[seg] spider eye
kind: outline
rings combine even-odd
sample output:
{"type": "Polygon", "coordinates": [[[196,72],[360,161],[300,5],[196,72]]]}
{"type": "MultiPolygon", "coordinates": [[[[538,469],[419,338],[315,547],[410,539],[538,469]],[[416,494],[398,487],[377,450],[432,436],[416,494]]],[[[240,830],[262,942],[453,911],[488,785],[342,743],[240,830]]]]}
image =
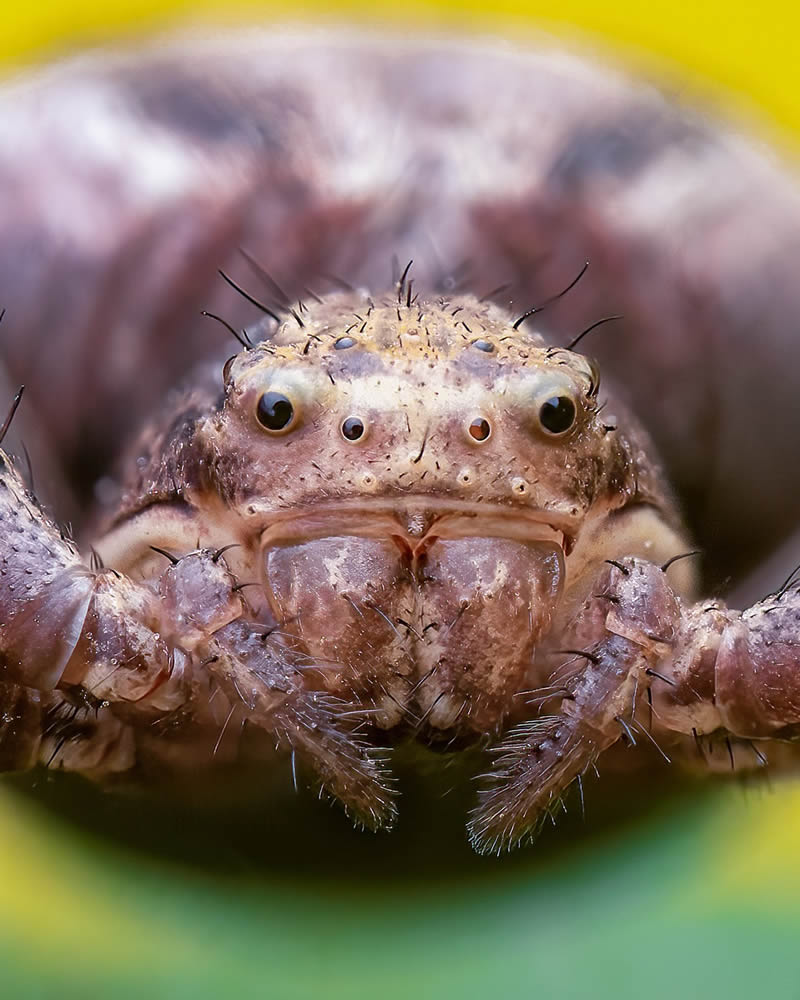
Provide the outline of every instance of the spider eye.
{"type": "Polygon", "coordinates": [[[491,431],[491,426],[488,420],[483,417],[476,417],[469,425],[468,430],[471,437],[478,442],[484,442],[490,437],[491,431]]]}
{"type": "Polygon", "coordinates": [[[347,349],[354,346],[357,343],[354,339],[348,336],[341,336],[334,343],[334,349],[339,350],[347,349]]]}
{"type": "Polygon", "coordinates": [[[270,391],[260,395],[256,410],[256,416],[260,424],[267,430],[274,433],[287,431],[295,421],[295,410],[291,401],[282,393],[270,391]]]}
{"type": "Polygon", "coordinates": [[[560,435],[565,433],[574,425],[576,417],[576,407],[574,402],[568,395],[556,395],[547,399],[541,404],[539,412],[539,420],[543,429],[550,435],[560,435]]]}
{"type": "Polygon", "coordinates": [[[349,417],[343,421],[341,428],[341,432],[344,438],[349,441],[355,441],[360,439],[364,434],[366,429],[362,420],[357,417],[349,417]]]}
{"type": "Polygon", "coordinates": [[[491,353],[495,351],[495,347],[492,343],[482,339],[477,339],[472,342],[472,346],[481,351],[487,353],[491,353]]]}

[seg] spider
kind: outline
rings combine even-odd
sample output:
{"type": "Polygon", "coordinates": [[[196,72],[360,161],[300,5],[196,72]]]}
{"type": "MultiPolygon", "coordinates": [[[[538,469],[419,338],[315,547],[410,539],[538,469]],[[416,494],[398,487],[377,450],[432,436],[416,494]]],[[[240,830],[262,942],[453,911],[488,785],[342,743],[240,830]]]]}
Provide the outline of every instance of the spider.
{"type": "Polygon", "coordinates": [[[754,567],[778,544],[787,563],[795,517],[797,421],[790,349],[796,290],[789,273],[798,204],[791,179],[738,139],[627,79],[558,52],[512,53],[486,45],[401,43],[337,35],[232,37],[70,62],[5,90],[1,241],[5,391],[22,382],[3,425],[31,446],[27,465],[3,453],[0,474],[0,636],[3,767],[48,765],[103,780],[289,760],[296,781],[298,761],[361,825],[390,828],[399,807],[390,772],[392,747],[412,739],[452,753],[477,744],[489,747],[468,829],[476,850],[497,853],[521,843],[616,743],[653,745],[666,759],[696,761],[698,748],[722,745],[731,770],[789,763],[800,716],[800,682],[794,655],[799,607],[794,575],[765,598],[754,567]],[[729,576],[739,587],[725,602],[715,595],[729,576]],[[239,342],[232,357],[219,333],[239,342]]]}

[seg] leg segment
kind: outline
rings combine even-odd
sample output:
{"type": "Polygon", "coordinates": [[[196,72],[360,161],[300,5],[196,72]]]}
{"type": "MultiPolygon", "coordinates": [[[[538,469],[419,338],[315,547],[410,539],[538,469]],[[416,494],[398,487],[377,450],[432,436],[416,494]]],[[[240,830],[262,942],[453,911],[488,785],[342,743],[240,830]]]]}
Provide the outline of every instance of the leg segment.
{"type": "Polygon", "coordinates": [[[39,765],[80,772],[95,779],[102,779],[129,770],[134,766],[136,753],[134,730],[115,716],[106,703],[94,701],[84,689],[45,692],[9,683],[0,683],[0,702],[4,724],[0,728],[0,771],[24,771],[39,765]]]}
{"type": "MultiPolygon", "coordinates": [[[[200,550],[172,563],[152,585],[139,584],[111,570],[92,571],[82,563],[74,545],[51,522],[25,488],[6,456],[0,451],[0,679],[0,705],[7,719],[0,738],[0,764],[19,769],[53,761],[66,768],[99,775],[134,766],[136,734],[169,716],[213,731],[223,706],[210,704],[217,693],[252,724],[270,733],[277,745],[306,757],[326,788],[368,826],[390,826],[395,810],[379,753],[369,748],[357,733],[364,714],[307,687],[308,663],[258,626],[241,622],[247,607],[220,553],[200,550]]],[[[208,762],[216,751],[216,736],[209,741],[206,760],[188,759],[188,767],[208,762]]]]}
{"type": "Polygon", "coordinates": [[[360,732],[366,720],[365,712],[325,692],[306,688],[304,675],[319,669],[319,665],[273,641],[271,632],[258,625],[237,621],[220,630],[204,644],[206,667],[231,704],[239,709],[245,719],[271,732],[278,747],[300,755],[310,762],[325,789],[342,803],[354,820],[372,829],[389,828],[393,823],[397,812],[387,770],[385,752],[367,743],[360,732]]]}
{"type": "Polygon", "coordinates": [[[557,714],[517,725],[495,750],[495,766],[486,776],[470,824],[470,836],[478,851],[495,852],[510,848],[526,837],[574,779],[578,779],[602,752],[622,737],[630,738],[639,699],[647,692],[658,728],[692,736],[721,732],[747,740],[792,739],[800,737],[800,588],[785,589],[743,612],[726,609],[718,602],[705,602],[685,609],[673,593],[662,568],[629,557],[606,568],[598,578],[594,591],[561,641],[572,653],[553,674],[552,698],[561,698],[557,714]]]}

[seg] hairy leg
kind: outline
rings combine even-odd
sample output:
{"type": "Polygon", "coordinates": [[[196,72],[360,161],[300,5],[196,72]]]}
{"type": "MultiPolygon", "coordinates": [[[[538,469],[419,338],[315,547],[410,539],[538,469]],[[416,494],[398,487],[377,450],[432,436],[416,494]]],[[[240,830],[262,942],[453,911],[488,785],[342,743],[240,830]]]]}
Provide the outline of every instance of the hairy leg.
{"type": "MultiPolygon", "coordinates": [[[[197,551],[173,562],[151,585],[139,584],[113,570],[91,569],[82,562],[74,544],[46,515],[21,480],[7,456],[0,451],[0,625],[1,708],[6,718],[0,743],[0,760],[13,770],[56,761],[59,767],[100,775],[134,766],[136,733],[168,718],[213,729],[224,706],[211,700],[220,689],[231,711],[271,735],[277,746],[307,758],[323,784],[357,819],[374,828],[392,824],[394,807],[380,753],[368,747],[358,732],[365,719],[359,710],[306,687],[308,660],[282,645],[260,625],[241,621],[248,609],[221,552],[197,551]]],[[[189,767],[205,762],[194,758],[187,761],[189,767]]],[[[210,741],[206,753],[213,755],[215,743],[210,741]]]]}
{"type": "Polygon", "coordinates": [[[531,834],[540,819],[574,780],[579,780],[603,752],[622,737],[631,741],[638,708],[646,696],[659,729],[695,737],[717,733],[745,741],[792,740],[800,736],[800,589],[792,583],[743,612],[727,609],[720,602],[708,601],[685,607],[670,588],[664,568],[629,557],[606,567],[564,639],[570,655],[553,674],[552,697],[560,699],[558,712],[517,725],[495,749],[496,764],[486,776],[470,824],[470,836],[477,850],[494,853],[512,847],[531,834]]]}

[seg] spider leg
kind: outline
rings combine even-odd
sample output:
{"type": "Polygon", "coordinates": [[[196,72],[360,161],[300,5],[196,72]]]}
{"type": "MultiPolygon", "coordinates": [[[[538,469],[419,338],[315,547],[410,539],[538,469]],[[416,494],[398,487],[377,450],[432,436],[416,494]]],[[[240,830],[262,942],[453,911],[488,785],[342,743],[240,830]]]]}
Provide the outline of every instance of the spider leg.
{"type": "Polygon", "coordinates": [[[541,820],[559,804],[567,787],[592,767],[601,753],[622,737],[635,742],[631,726],[634,691],[640,686],[653,656],[653,652],[621,636],[609,635],[594,646],[586,668],[565,682],[566,692],[558,713],[519,723],[490,751],[494,759],[490,770],[483,776],[477,804],[471,815],[468,830],[471,842],[479,853],[500,853],[516,846],[537,830],[541,820]]]}
{"type": "Polygon", "coordinates": [[[472,812],[468,829],[472,844],[480,853],[497,853],[515,846],[537,829],[540,821],[558,803],[567,787],[592,767],[600,754],[621,738],[635,744],[632,724],[638,698],[648,692],[654,669],[672,649],[681,605],[666,584],[660,567],[631,560],[605,566],[590,597],[560,640],[563,653],[569,656],[551,677],[562,699],[557,714],[523,722],[512,729],[492,752],[493,766],[483,777],[476,808],[472,812]]]}
{"type": "MultiPolygon", "coordinates": [[[[712,600],[685,607],[671,590],[662,567],[628,557],[604,569],[591,596],[572,623],[563,643],[574,654],[554,676],[564,694],[557,714],[518,724],[494,750],[495,764],[485,776],[468,830],[476,850],[495,853],[514,846],[531,833],[572,781],[580,777],[617,739],[632,737],[636,695],[647,694],[660,730],[695,738],[710,735],[725,740],[733,768],[732,739],[753,746],[760,740],[794,740],[800,737],[800,588],[787,586],[741,613],[712,600]],[[576,655],[585,661],[585,668],[574,670],[576,655]]],[[[765,763],[764,755],[752,754],[754,765],[765,763]]]]}
{"type": "Polygon", "coordinates": [[[306,657],[293,651],[264,633],[264,627],[237,620],[215,633],[204,645],[206,668],[232,704],[238,706],[245,719],[272,734],[280,748],[305,758],[317,774],[323,789],[340,801],[350,815],[358,822],[372,829],[390,829],[396,816],[396,807],[386,765],[386,753],[366,742],[361,729],[367,718],[350,704],[325,692],[306,688],[304,681],[309,666],[306,657]]]}
{"type": "MultiPolygon", "coordinates": [[[[75,545],[50,521],[23,484],[6,455],[0,452],[0,625],[0,708],[7,719],[0,733],[0,763],[18,770],[42,763],[98,776],[135,766],[137,737],[170,714],[219,732],[217,718],[235,705],[250,723],[266,731],[279,746],[306,757],[326,788],[360,821],[374,828],[392,825],[395,809],[380,753],[367,745],[358,730],[363,721],[345,703],[305,687],[306,665],[276,638],[264,645],[264,628],[240,622],[246,608],[241,590],[218,551],[200,550],[173,561],[150,585],[140,584],[113,570],[93,571],[82,562],[75,545]],[[214,704],[213,694],[221,687],[229,705],[214,704]]],[[[204,749],[193,746],[189,765],[203,763],[198,754],[214,759],[217,737],[204,749]]]]}
{"type": "Polygon", "coordinates": [[[640,560],[624,559],[603,566],[583,607],[559,639],[560,653],[569,655],[551,677],[562,699],[556,715],[524,722],[514,727],[494,750],[494,765],[485,776],[469,824],[469,836],[477,851],[494,854],[513,847],[537,831],[540,820],[558,804],[569,785],[594,766],[600,754],[620,739],[635,745],[637,701],[649,701],[651,683],[661,677],[679,639],[682,610],[679,599],[672,592],[662,568],[640,560]]]}

